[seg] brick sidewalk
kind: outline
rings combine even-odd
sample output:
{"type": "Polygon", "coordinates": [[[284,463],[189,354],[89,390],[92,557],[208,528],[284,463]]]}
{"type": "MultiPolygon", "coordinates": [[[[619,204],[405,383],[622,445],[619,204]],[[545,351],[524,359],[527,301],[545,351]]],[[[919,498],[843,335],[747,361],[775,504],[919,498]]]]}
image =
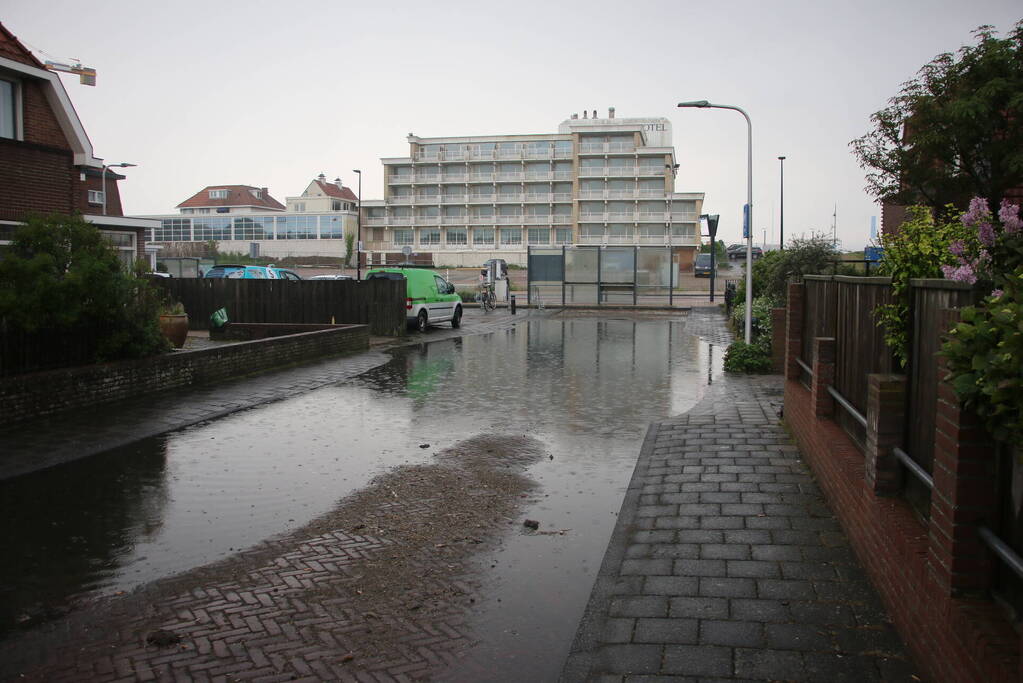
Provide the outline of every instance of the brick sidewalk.
{"type": "Polygon", "coordinates": [[[561,680],[650,681],[656,678],[828,681],[915,680],[902,644],[797,451],[777,419],[781,398],[781,378],[728,377],[688,414],[650,427],[608,550],[561,680]]]}

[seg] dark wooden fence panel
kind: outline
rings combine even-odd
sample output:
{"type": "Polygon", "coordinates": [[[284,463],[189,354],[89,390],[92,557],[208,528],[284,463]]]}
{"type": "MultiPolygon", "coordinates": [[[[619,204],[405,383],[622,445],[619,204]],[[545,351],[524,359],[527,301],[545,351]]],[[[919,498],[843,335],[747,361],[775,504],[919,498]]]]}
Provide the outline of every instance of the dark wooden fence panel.
{"type": "MultiPolygon", "coordinates": [[[[878,325],[874,312],[877,307],[892,302],[890,278],[837,276],[835,280],[836,288],[836,362],[834,387],[863,416],[867,413],[868,374],[893,372],[894,358],[884,341],[883,329],[878,325]]],[[[865,444],[865,429],[843,409],[837,409],[838,422],[862,449],[865,444]]]]}
{"type": "Polygon", "coordinates": [[[907,453],[928,472],[932,471],[938,382],[939,378],[936,366],[936,355],[940,350],[945,330],[939,321],[941,309],[959,308],[971,305],[980,299],[969,284],[942,280],[912,280],[912,328],[909,350],[908,385],[907,453]]]}
{"type": "Polygon", "coordinates": [[[807,276],[804,280],[805,291],[802,335],[803,343],[800,357],[808,366],[812,367],[813,359],[813,339],[817,337],[834,337],[836,328],[837,285],[832,276],[807,276]]]}
{"type": "Polygon", "coordinates": [[[399,335],[405,331],[405,282],[390,280],[344,281],[279,281],[232,279],[181,279],[164,279],[156,283],[184,305],[191,329],[208,329],[211,313],[220,308],[226,308],[230,321],[252,323],[263,322],[286,323],[347,323],[368,324],[373,335],[399,335]]]}

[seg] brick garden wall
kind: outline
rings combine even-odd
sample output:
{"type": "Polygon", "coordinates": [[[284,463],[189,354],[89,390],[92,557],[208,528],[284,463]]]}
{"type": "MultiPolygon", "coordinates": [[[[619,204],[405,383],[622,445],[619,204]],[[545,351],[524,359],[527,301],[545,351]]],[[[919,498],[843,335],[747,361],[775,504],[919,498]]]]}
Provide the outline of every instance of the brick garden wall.
{"type": "Polygon", "coordinates": [[[350,325],[329,330],[318,331],[190,351],[183,351],[147,358],[22,375],[0,381],[0,426],[70,410],[144,396],[158,392],[224,380],[325,357],[354,353],[368,349],[368,326],[350,325]]]}

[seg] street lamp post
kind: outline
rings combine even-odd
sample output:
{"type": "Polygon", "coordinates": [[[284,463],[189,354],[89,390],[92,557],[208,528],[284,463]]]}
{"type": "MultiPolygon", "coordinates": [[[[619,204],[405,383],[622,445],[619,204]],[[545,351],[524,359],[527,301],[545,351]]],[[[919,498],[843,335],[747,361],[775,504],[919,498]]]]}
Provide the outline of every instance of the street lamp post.
{"type": "Polygon", "coordinates": [[[779,156],[778,158],[780,162],[780,229],[779,237],[780,243],[780,250],[784,250],[784,164],[785,156],[779,156]]]}
{"type": "Polygon", "coordinates": [[[357,271],[357,280],[361,280],[361,248],[362,244],[361,235],[361,170],[355,169],[352,171],[358,175],[358,192],[357,215],[357,236],[356,249],[357,271]]]}
{"type": "Polygon", "coordinates": [[[747,222],[746,245],[746,276],[745,337],[746,344],[751,344],[752,316],[752,240],[753,230],[752,173],[752,124],[749,116],[742,108],[730,105],[712,104],[706,100],[682,102],[676,105],[681,108],[715,108],[735,110],[742,114],[748,125],[748,158],[747,209],[746,218],[747,222]]]}
{"type": "Polygon", "coordinates": [[[121,162],[123,163],[104,164],[102,168],[101,194],[102,196],[102,215],[107,215],[107,206],[106,183],[107,172],[109,168],[117,167],[124,168],[138,166],[135,164],[121,162]]]}

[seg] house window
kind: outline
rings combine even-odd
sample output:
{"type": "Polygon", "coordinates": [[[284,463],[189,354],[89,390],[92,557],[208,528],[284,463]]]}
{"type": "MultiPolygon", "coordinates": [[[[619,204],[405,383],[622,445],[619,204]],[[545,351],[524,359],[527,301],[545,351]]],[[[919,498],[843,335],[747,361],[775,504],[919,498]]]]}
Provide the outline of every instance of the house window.
{"type": "Polygon", "coordinates": [[[306,204],[303,202],[296,202],[294,205],[294,210],[297,212],[305,212],[306,208],[306,204]]]}
{"type": "Polygon", "coordinates": [[[16,126],[16,88],[13,82],[5,80],[0,80],[0,138],[14,139],[17,133],[16,126]]]}
{"type": "Polygon", "coordinates": [[[228,190],[224,189],[219,189],[215,190],[209,190],[209,199],[227,199],[229,195],[228,190]]]}
{"type": "Polygon", "coordinates": [[[102,205],[104,202],[104,193],[101,191],[92,190],[88,190],[88,203],[93,204],[102,205]]]}
{"type": "Polygon", "coordinates": [[[342,210],[342,202],[341,202],[337,200],[332,200],[331,209],[331,210],[335,211],[339,211],[342,210]]]}
{"type": "Polygon", "coordinates": [[[181,210],[182,215],[183,214],[193,214],[194,210],[190,208],[185,208],[181,210]]]}
{"type": "Polygon", "coordinates": [[[230,211],[229,207],[217,207],[216,210],[217,213],[229,213],[230,211]]]}
{"type": "Polygon", "coordinates": [[[210,213],[210,209],[208,208],[201,208],[196,211],[199,214],[208,214],[210,213]]]}

